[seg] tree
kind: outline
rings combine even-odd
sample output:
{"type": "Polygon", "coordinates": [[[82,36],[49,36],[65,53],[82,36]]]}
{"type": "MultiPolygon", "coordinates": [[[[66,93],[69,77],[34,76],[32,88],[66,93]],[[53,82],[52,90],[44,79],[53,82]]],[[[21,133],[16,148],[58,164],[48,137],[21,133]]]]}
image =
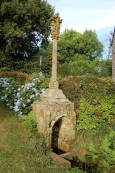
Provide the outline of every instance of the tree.
{"type": "Polygon", "coordinates": [[[96,57],[100,57],[102,56],[103,46],[101,42],[99,41],[95,32],[89,30],[89,31],[87,30],[82,34],[73,30],[65,30],[65,31],[61,36],[60,34],[60,39],[58,43],[59,51],[59,59],[60,63],[62,63],[69,62],[74,60],[74,57],[81,58],[81,57],[84,58],[92,60],[96,58],[96,57]]]}
{"type": "Polygon", "coordinates": [[[38,49],[40,43],[44,44],[48,42],[48,37],[50,34],[49,18],[53,15],[54,11],[50,4],[46,3],[48,2],[44,0],[1,0],[0,3],[0,49],[1,59],[6,60],[11,59],[16,61],[23,60],[31,58],[38,49]]]}

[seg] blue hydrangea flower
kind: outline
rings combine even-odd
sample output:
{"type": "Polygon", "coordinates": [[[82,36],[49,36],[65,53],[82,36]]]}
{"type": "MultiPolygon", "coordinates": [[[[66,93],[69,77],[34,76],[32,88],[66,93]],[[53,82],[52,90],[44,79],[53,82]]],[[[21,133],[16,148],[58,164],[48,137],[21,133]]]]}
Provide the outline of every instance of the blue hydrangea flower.
{"type": "Polygon", "coordinates": [[[10,109],[13,109],[13,106],[10,106],[10,109]]]}
{"type": "Polygon", "coordinates": [[[30,103],[32,101],[29,99],[27,99],[27,102],[30,103]]]}
{"type": "Polygon", "coordinates": [[[23,113],[24,112],[19,112],[18,116],[21,116],[23,113]]]}

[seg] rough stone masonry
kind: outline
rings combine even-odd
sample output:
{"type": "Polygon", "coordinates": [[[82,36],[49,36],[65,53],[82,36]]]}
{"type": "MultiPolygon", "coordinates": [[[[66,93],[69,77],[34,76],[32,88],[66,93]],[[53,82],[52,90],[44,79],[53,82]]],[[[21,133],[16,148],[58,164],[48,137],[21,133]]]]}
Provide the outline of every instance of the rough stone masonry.
{"type": "Polygon", "coordinates": [[[44,134],[47,138],[47,143],[50,147],[55,148],[57,148],[66,152],[71,150],[71,145],[73,142],[75,138],[76,126],[76,114],[74,111],[74,104],[67,99],[63,93],[58,87],[57,74],[57,43],[59,36],[60,28],[60,24],[62,21],[60,18],[58,13],[54,15],[54,16],[50,18],[51,24],[51,34],[53,42],[52,59],[52,73],[49,85],[49,87],[45,92],[41,98],[37,101],[33,103],[33,111],[36,115],[37,121],[38,132],[44,134]]]}
{"type": "Polygon", "coordinates": [[[115,82],[115,27],[114,30],[112,42],[112,82],[115,82]]]}

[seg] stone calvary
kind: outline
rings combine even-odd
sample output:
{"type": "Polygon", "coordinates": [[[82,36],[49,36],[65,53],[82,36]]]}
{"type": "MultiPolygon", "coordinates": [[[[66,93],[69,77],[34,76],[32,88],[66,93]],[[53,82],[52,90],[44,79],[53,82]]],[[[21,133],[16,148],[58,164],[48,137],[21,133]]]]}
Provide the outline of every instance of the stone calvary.
{"type": "Polygon", "coordinates": [[[71,146],[72,144],[75,139],[76,125],[76,114],[74,110],[74,104],[68,100],[61,90],[58,88],[57,73],[57,43],[59,38],[60,28],[60,24],[62,21],[60,18],[58,13],[52,17],[50,18],[51,24],[51,35],[53,43],[52,58],[52,72],[49,87],[38,101],[33,102],[33,111],[36,115],[37,121],[38,132],[41,133],[46,136],[48,146],[49,146],[53,149],[58,149],[66,152],[71,150],[71,146]]]}

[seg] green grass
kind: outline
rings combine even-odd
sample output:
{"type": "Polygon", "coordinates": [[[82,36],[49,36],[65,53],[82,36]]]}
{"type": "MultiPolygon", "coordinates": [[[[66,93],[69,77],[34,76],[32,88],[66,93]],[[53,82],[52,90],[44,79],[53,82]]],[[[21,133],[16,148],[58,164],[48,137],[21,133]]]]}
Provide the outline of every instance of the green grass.
{"type": "Polygon", "coordinates": [[[34,131],[33,134],[30,130],[24,127],[18,117],[16,117],[14,113],[8,109],[0,102],[0,173],[51,173],[85,173],[84,171],[77,169],[79,168],[74,168],[70,170],[61,171],[58,169],[52,169],[48,168],[53,164],[53,162],[49,155],[50,151],[47,147],[44,141],[44,138],[34,131]]]}
{"type": "Polygon", "coordinates": [[[21,122],[19,120],[14,114],[12,111],[10,111],[4,107],[4,105],[0,103],[0,173],[24,173],[22,172],[28,173],[32,172],[33,173],[40,172],[44,172],[43,168],[46,167],[50,159],[48,161],[47,157],[47,153],[39,143],[42,142],[39,140],[41,140],[37,134],[33,134],[28,130],[22,126],[21,122]],[[43,153],[46,152],[46,154],[43,153]],[[38,147],[37,145],[38,143],[38,147]]]}

